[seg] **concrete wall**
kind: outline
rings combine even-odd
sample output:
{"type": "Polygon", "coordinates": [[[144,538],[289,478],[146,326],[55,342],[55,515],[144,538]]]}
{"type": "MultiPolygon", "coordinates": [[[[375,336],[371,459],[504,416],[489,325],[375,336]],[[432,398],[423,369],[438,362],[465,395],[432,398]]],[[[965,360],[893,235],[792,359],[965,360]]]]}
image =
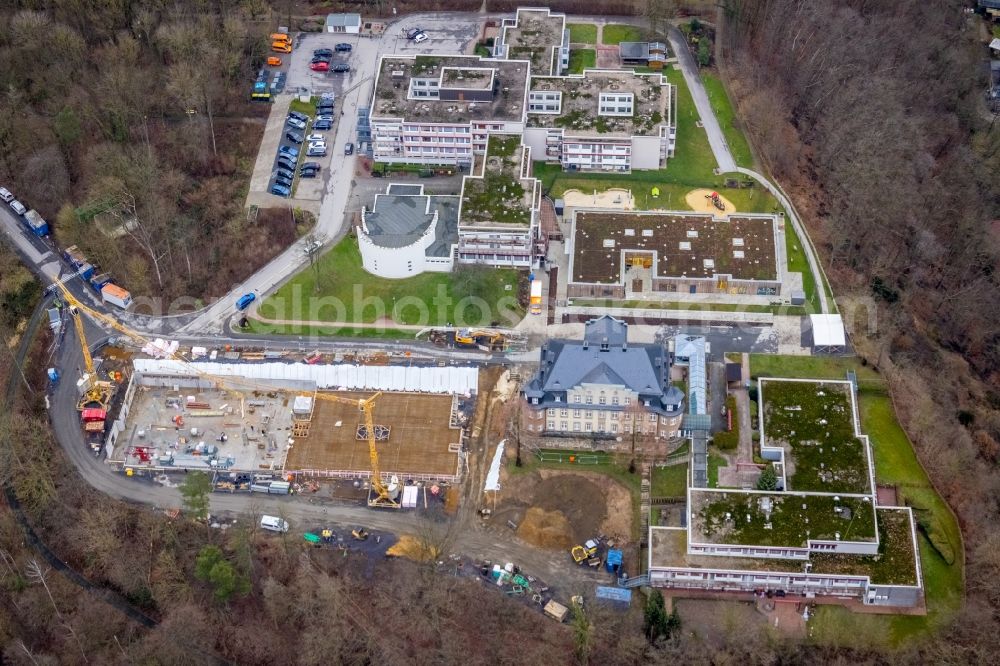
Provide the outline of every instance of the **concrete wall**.
{"type": "Polygon", "coordinates": [[[631,168],[635,170],[658,169],[662,166],[660,158],[661,154],[661,140],[658,135],[656,136],[638,136],[632,138],[632,161],[631,168]]]}

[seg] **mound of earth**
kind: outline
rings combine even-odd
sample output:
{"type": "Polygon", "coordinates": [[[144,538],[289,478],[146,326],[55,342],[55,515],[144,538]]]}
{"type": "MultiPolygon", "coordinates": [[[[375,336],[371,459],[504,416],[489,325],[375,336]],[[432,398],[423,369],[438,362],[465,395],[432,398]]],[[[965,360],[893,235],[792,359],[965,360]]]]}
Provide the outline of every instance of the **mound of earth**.
{"type": "Polygon", "coordinates": [[[571,533],[570,525],[565,515],[557,510],[548,511],[537,507],[528,508],[516,534],[525,541],[542,548],[557,550],[567,549],[573,546],[575,542],[571,533]]]}
{"type": "Polygon", "coordinates": [[[576,544],[597,536],[607,516],[607,504],[602,487],[586,476],[575,474],[561,474],[542,479],[535,487],[532,504],[547,511],[558,511],[566,518],[571,528],[570,534],[576,544]]]}

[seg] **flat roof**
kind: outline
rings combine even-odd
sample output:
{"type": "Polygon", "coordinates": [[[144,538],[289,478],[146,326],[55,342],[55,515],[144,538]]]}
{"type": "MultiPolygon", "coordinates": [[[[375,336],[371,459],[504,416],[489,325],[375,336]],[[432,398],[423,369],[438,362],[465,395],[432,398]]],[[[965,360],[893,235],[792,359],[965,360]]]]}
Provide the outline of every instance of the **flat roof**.
{"type": "Polygon", "coordinates": [[[789,492],[767,493],[702,489],[690,489],[691,538],[695,543],[807,548],[809,540],[855,542],[876,542],[874,503],[871,497],[804,494],[789,492]]]}
{"type": "Polygon", "coordinates": [[[781,447],[784,452],[785,474],[789,490],[836,493],[870,493],[869,452],[865,443],[855,430],[856,417],[850,382],[845,381],[791,380],[760,378],[759,395],[763,417],[761,447],[781,447]]]}
{"type": "Polygon", "coordinates": [[[813,345],[819,347],[842,347],[846,345],[846,336],[842,316],[838,314],[812,314],[810,319],[813,335],[813,345]]]}
{"type": "Polygon", "coordinates": [[[625,70],[603,70],[589,69],[581,74],[558,77],[552,76],[532,76],[529,87],[530,92],[561,92],[561,105],[559,113],[528,112],[527,127],[563,128],[567,135],[604,137],[655,136],[661,134],[661,128],[669,125],[672,88],[662,74],[639,74],[625,70]],[[598,114],[600,93],[622,94],[632,93],[634,109],[632,116],[602,116],[598,114]]]}
{"type": "Polygon", "coordinates": [[[656,278],[710,278],[716,275],[729,274],[735,279],[777,280],[777,266],[775,250],[775,222],[773,216],[746,216],[732,215],[722,219],[715,219],[709,214],[577,210],[574,215],[574,252],[572,281],[582,283],[617,284],[621,282],[622,251],[656,252],[654,266],[656,278]]]}
{"type": "Polygon", "coordinates": [[[681,568],[732,571],[803,573],[806,560],[810,563],[812,573],[826,575],[868,576],[872,583],[880,584],[916,586],[919,582],[917,569],[919,565],[913,545],[913,528],[909,511],[903,509],[881,507],[875,510],[880,538],[880,553],[876,556],[835,553],[810,553],[809,560],[726,556],[703,554],[688,554],[687,549],[687,531],[682,528],[651,527],[650,532],[650,563],[653,568],[681,568]]]}
{"type": "Polygon", "coordinates": [[[462,191],[461,224],[494,222],[502,224],[529,225],[532,220],[532,211],[537,181],[525,174],[531,168],[527,156],[530,149],[522,144],[520,135],[490,134],[485,155],[481,162],[482,170],[478,175],[464,177],[462,191]]]}
{"type": "Polygon", "coordinates": [[[565,28],[565,16],[561,14],[553,14],[547,9],[523,9],[518,9],[514,25],[509,25],[504,28],[504,42],[507,46],[507,57],[512,58],[525,59],[531,62],[532,72],[543,74],[556,74],[558,70],[558,50],[563,42],[563,32],[565,28]]]}
{"type": "Polygon", "coordinates": [[[525,90],[527,83],[528,64],[524,61],[488,59],[477,56],[450,56],[428,55],[406,56],[386,55],[381,58],[376,77],[371,115],[375,118],[391,118],[414,122],[465,124],[474,121],[504,121],[519,122],[523,119],[525,90]],[[443,72],[450,71],[455,74],[455,84],[467,85],[469,80],[457,81],[457,71],[483,68],[494,69],[493,86],[495,93],[492,100],[470,100],[466,102],[425,97],[408,99],[412,78],[441,80],[443,72]]]}

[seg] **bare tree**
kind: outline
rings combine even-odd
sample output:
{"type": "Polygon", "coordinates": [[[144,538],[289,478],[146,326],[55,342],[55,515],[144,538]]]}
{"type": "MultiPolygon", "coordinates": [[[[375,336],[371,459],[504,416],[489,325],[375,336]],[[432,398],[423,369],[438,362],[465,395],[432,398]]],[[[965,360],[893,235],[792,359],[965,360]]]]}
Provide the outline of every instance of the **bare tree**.
{"type": "Polygon", "coordinates": [[[72,627],[65,619],[58,607],[54,599],[46,578],[48,570],[44,570],[37,560],[31,559],[26,566],[26,577],[28,580],[42,585],[60,622],[77,644],[84,663],[90,663],[79,639],[72,627]]]}

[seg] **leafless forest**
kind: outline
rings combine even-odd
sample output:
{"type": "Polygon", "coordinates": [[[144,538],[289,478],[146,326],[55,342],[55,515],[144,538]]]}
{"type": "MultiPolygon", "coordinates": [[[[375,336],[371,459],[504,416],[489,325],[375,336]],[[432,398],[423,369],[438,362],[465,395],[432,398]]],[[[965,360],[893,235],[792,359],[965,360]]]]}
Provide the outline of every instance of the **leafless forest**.
{"type": "Polygon", "coordinates": [[[957,511],[966,538],[968,603],[963,617],[931,646],[933,662],[976,663],[997,653],[1000,557],[997,456],[1000,451],[1000,229],[997,225],[1000,190],[1000,129],[983,106],[985,50],[975,28],[980,20],[962,14],[962,2],[917,2],[746,0],[725,3],[724,61],[749,132],[763,160],[801,206],[844,309],[871,298],[878,310],[877,330],[869,330],[862,316],[853,334],[861,353],[889,377],[902,420],[934,482],[957,511]]]}

